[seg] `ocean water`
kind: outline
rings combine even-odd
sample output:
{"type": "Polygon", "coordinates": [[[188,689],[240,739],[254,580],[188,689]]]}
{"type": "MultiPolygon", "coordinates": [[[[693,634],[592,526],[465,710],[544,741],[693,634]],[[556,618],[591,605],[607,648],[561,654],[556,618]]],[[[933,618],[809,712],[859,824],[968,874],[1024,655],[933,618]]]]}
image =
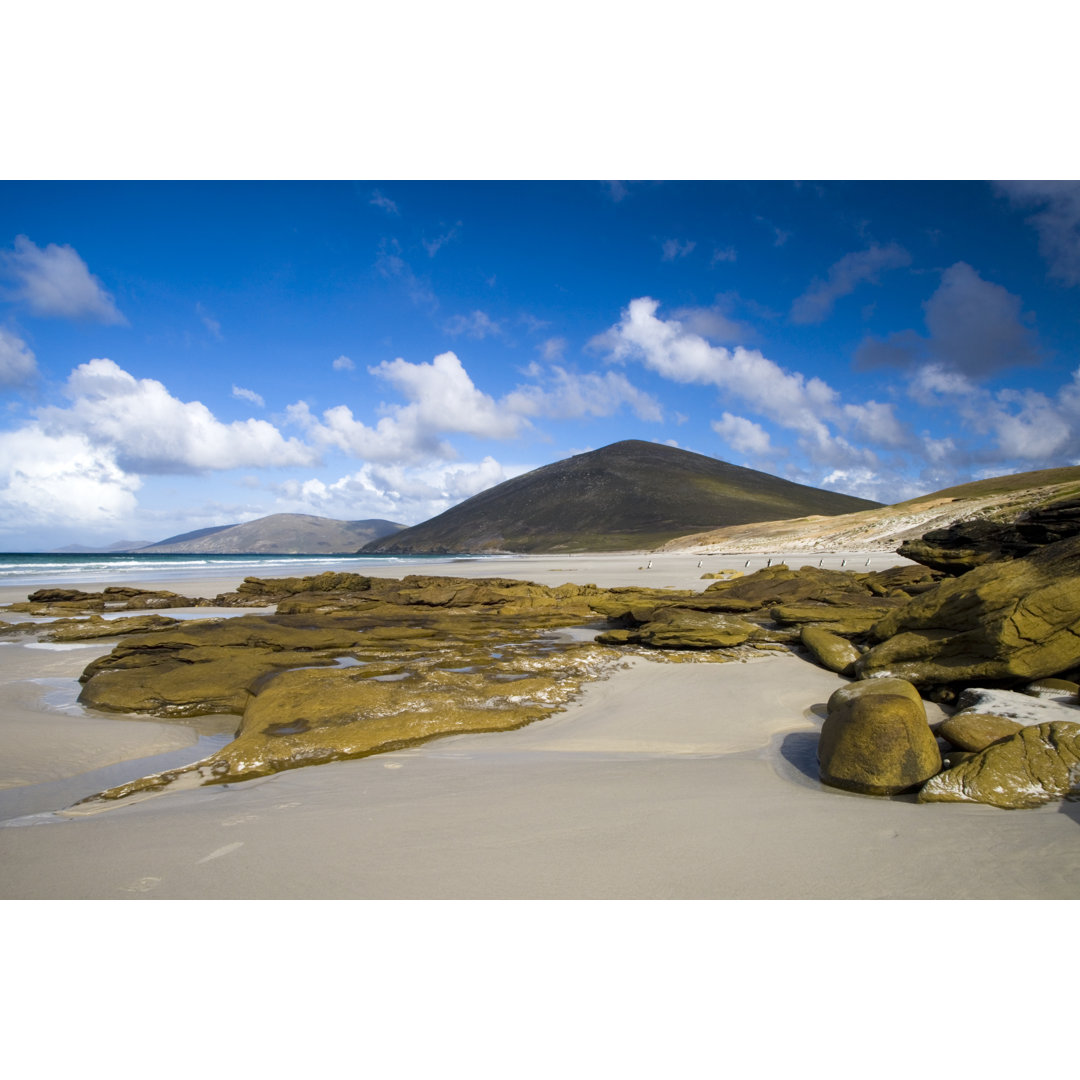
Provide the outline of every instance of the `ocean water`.
{"type": "MultiPolygon", "coordinates": [[[[385,555],[306,555],[114,554],[0,553],[0,585],[31,588],[52,585],[66,585],[75,588],[89,582],[120,585],[160,581],[177,581],[223,577],[282,577],[316,575],[327,571],[362,573],[373,567],[400,566],[402,575],[423,572],[424,565],[434,562],[453,563],[454,557],[442,555],[393,556],[385,555]]],[[[478,556],[495,561],[509,556],[478,556]]]]}

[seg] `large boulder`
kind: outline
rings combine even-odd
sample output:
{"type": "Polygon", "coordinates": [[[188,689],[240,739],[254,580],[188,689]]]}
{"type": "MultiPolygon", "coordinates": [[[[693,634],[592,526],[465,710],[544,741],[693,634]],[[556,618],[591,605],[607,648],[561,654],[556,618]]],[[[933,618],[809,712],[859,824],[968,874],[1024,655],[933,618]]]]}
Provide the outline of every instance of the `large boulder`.
{"type": "Polygon", "coordinates": [[[892,795],[916,788],[940,770],[942,762],[937,742],[930,729],[924,706],[915,688],[888,687],[889,680],[849,684],[841,696],[833,695],[820,736],[818,754],[822,783],[842,789],[869,795],[892,795]]]}
{"type": "Polygon", "coordinates": [[[1080,723],[1052,722],[1024,728],[1011,737],[993,744],[971,758],[933,777],[923,786],[918,795],[918,802],[979,802],[1007,809],[1032,808],[1057,799],[1080,794],[1080,723]]]}
{"type": "Polygon", "coordinates": [[[1045,547],[1025,558],[981,566],[912,599],[885,616],[870,632],[879,643],[867,651],[856,664],[856,674],[862,678],[891,674],[919,685],[983,682],[1018,683],[1064,672],[1080,663],[1080,536],[1045,547]]]}
{"type": "Polygon", "coordinates": [[[705,649],[728,648],[742,644],[761,631],[757,625],[736,615],[673,607],[653,611],[646,622],[631,631],[624,631],[617,636],[603,634],[597,639],[604,644],[635,643],[653,648],[676,649],[705,649]]]}

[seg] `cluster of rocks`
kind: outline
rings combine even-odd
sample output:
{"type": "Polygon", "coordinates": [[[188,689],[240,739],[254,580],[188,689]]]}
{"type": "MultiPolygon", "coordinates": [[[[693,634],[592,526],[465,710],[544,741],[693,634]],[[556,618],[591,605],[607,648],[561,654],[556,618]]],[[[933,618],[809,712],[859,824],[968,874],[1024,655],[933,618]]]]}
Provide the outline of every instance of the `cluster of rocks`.
{"type": "MultiPolygon", "coordinates": [[[[1077,517],[1066,503],[1037,519],[999,527],[1001,542],[995,550],[989,528],[967,523],[954,534],[966,544],[977,534],[981,548],[963,559],[942,556],[947,544],[937,533],[901,550],[921,563],[872,572],[770,566],[747,576],[726,573],[702,591],[566,584],[555,588],[511,579],[468,579],[413,575],[399,580],[338,572],[303,578],[248,579],[236,590],[208,600],[115,587],[96,594],[64,589],[42,589],[9,609],[56,620],[7,626],[6,633],[33,632],[59,642],[120,637],[112,651],[86,667],[80,701],[97,709],[174,718],[226,713],[240,717],[235,740],[192,770],[206,782],[223,782],[299,765],[373,753],[446,734],[513,728],[558,710],[582,685],[631,650],[666,658],[733,659],[750,650],[792,650],[853,681],[834,693],[820,739],[821,778],[827,784],[864,794],[889,795],[917,790],[920,801],[968,800],[1018,808],[1069,795],[1080,786],[1080,709],[1075,680],[1080,671],[1080,535],[1067,535],[1077,517]],[[180,621],[148,610],[207,605],[272,609],[268,614],[180,621]],[[925,699],[955,713],[938,726],[927,721],[925,699]],[[560,632],[583,624],[600,631],[593,642],[560,632]]],[[[170,782],[170,773],[105,793],[114,796],[170,782]]]]}

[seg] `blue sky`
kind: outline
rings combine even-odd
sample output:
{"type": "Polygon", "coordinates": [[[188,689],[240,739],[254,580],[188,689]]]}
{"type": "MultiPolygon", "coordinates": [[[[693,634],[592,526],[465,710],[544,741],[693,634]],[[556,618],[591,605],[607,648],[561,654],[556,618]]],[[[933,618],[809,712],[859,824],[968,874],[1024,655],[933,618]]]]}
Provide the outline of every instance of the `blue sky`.
{"type": "Polygon", "coordinates": [[[166,535],[285,511],[417,523],[494,483],[574,453],[629,437],[664,442],[805,483],[890,502],[987,475],[1080,463],[1080,184],[1067,182],[369,182],[322,183],[8,182],[0,186],[0,547],[15,551],[166,535]]]}

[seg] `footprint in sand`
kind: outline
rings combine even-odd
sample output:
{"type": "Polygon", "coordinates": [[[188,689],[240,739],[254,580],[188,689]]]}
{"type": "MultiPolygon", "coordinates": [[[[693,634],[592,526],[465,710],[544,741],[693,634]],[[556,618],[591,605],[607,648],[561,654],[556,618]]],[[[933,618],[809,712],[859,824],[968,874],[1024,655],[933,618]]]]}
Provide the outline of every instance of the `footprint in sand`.
{"type": "Polygon", "coordinates": [[[162,879],[158,877],[148,876],[139,879],[130,885],[121,887],[119,891],[135,893],[146,893],[154,890],[160,884],[162,879]]]}
{"type": "Polygon", "coordinates": [[[229,854],[243,846],[243,841],[238,841],[226,845],[217,849],[201,859],[197,861],[196,865],[202,864],[229,854]]]}
{"type": "Polygon", "coordinates": [[[221,823],[222,826],[231,826],[243,824],[259,820],[257,814],[244,814],[227,819],[224,819],[221,823]]]}

